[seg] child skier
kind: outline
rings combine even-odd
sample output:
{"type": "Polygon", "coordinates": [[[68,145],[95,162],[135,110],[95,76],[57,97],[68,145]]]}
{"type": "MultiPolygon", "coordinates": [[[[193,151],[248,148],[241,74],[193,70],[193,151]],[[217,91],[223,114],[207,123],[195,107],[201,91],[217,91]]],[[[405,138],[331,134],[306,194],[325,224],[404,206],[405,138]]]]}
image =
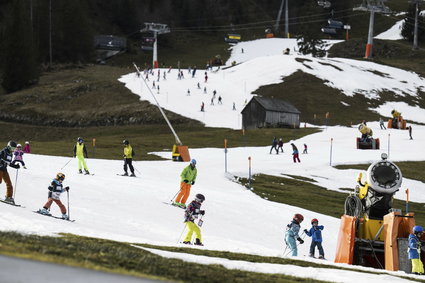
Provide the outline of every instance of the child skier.
{"type": "Polygon", "coordinates": [[[83,165],[84,169],[86,175],[90,174],[89,172],[85,161],[84,158],[88,158],[86,147],[84,143],[84,141],[80,136],[79,138],[78,136],[76,145],[74,145],[73,152],[74,157],[77,157],[78,161],[78,167],[80,175],[82,172],[82,167],[83,165]]]}
{"type": "Polygon", "coordinates": [[[24,153],[31,153],[30,145],[28,141],[26,141],[25,143],[24,150],[23,148],[24,153]]]}
{"type": "Polygon", "coordinates": [[[321,232],[324,228],[324,226],[322,225],[318,226],[318,219],[312,219],[311,221],[312,227],[310,230],[304,229],[304,232],[307,236],[312,237],[312,241],[310,247],[310,252],[309,256],[314,258],[315,249],[316,245],[319,251],[319,257],[320,259],[324,259],[324,253],[322,245],[322,237],[321,232]]]}
{"type": "Polygon", "coordinates": [[[187,207],[185,213],[185,220],[186,226],[188,229],[188,231],[185,238],[183,242],[185,244],[191,244],[191,241],[193,233],[195,233],[196,237],[195,243],[193,244],[203,246],[202,242],[202,238],[200,228],[199,228],[202,224],[201,219],[199,224],[199,221],[197,226],[194,222],[194,220],[200,215],[204,215],[205,211],[204,210],[200,210],[200,208],[205,198],[202,194],[197,194],[194,199],[187,207]]]}
{"type": "Polygon", "coordinates": [[[272,145],[270,149],[270,154],[271,154],[273,149],[275,149],[277,155],[279,153],[277,148],[278,142],[275,136],[274,138],[273,136],[272,145]]]}
{"type": "Polygon", "coordinates": [[[13,197],[13,188],[7,168],[8,165],[13,168],[18,169],[20,168],[19,164],[12,164],[12,154],[15,149],[17,145],[15,141],[9,141],[6,147],[1,150],[0,151],[0,185],[2,181],[4,181],[6,185],[6,196],[4,201],[13,204],[15,204],[13,197]]]}
{"type": "Polygon", "coordinates": [[[279,152],[279,148],[280,150],[283,154],[283,142],[282,138],[279,138],[278,145],[278,150],[279,152]]]}
{"type": "Polygon", "coordinates": [[[423,228],[420,226],[414,226],[412,231],[413,233],[409,235],[409,239],[408,258],[411,259],[412,267],[412,273],[420,275],[424,275],[424,269],[423,264],[421,261],[421,239],[423,232],[423,228]]]}
{"type": "Polygon", "coordinates": [[[23,153],[22,149],[22,145],[21,144],[17,144],[17,146],[13,154],[14,154],[14,161],[13,159],[12,164],[20,163],[24,169],[27,169],[23,160],[24,151],[23,153]]]}
{"type": "Polygon", "coordinates": [[[299,153],[298,149],[294,143],[291,143],[291,144],[293,151],[292,156],[293,154],[293,162],[296,163],[297,159],[299,163],[300,161],[299,157],[299,153]]]}
{"type": "Polygon", "coordinates": [[[69,191],[70,188],[68,186],[64,188],[62,183],[65,179],[65,175],[62,173],[58,173],[51,183],[51,184],[48,188],[49,191],[48,196],[48,200],[43,207],[43,209],[39,209],[39,213],[43,214],[50,215],[49,211],[52,204],[54,202],[58,205],[61,211],[62,215],[62,219],[69,220],[65,206],[64,206],[60,200],[60,196],[62,192],[67,191],[69,191]]]}
{"type": "Polygon", "coordinates": [[[195,184],[196,176],[197,178],[196,160],[192,159],[190,163],[187,167],[185,167],[180,176],[181,177],[180,190],[179,194],[177,196],[173,205],[179,206],[183,208],[187,208],[185,204],[188,197],[189,197],[190,193],[191,186],[195,184]]]}
{"type": "Polygon", "coordinates": [[[307,152],[308,148],[307,146],[304,142],[304,147],[303,154],[308,154],[308,150],[307,152]]]}
{"type": "Polygon", "coordinates": [[[287,246],[288,247],[289,247],[292,253],[292,256],[297,256],[298,253],[297,248],[296,240],[298,240],[300,244],[304,244],[304,240],[300,238],[299,234],[300,226],[301,223],[304,219],[303,215],[299,214],[295,214],[291,223],[287,225],[287,229],[285,235],[285,242],[287,246]]]}
{"type": "Polygon", "coordinates": [[[123,143],[124,147],[124,151],[123,155],[124,159],[124,167],[123,165],[124,171],[125,173],[121,176],[128,176],[128,166],[130,169],[131,173],[130,177],[135,177],[134,170],[134,168],[132,164],[132,161],[135,154],[135,152],[132,148],[128,140],[124,140],[123,143]]]}

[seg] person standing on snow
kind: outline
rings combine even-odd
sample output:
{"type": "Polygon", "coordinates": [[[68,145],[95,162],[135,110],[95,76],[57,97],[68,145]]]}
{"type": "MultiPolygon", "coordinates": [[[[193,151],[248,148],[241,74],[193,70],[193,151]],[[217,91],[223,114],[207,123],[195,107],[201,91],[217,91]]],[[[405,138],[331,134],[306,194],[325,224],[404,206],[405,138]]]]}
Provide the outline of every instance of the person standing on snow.
{"type": "Polygon", "coordinates": [[[273,137],[272,144],[270,151],[270,155],[271,154],[273,149],[275,149],[277,155],[279,153],[277,148],[278,142],[276,138],[277,137],[273,137]]]}
{"type": "Polygon", "coordinates": [[[291,144],[293,151],[292,156],[293,154],[293,162],[296,163],[296,161],[300,162],[299,156],[299,152],[298,149],[294,143],[291,143],[291,144]]]}
{"type": "Polygon", "coordinates": [[[386,130],[386,128],[384,124],[384,121],[381,116],[379,121],[380,125],[380,128],[386,130]]]}
{"type": "Polygon", "coordinates": [[[283,142],[282,138],[279,138],[278,145],[278,150],[279,152],[279,148],[280,150],[283,154],[283,142]]]}
{"type": "Polygon", "coordinates": [[[423,275],[424,273],[424,268],[423,264],[421,260],[421,239],[423,232],[423,228],[420,226],[414,226],[412,231],[413,233],[409,235],[409,240],[408,257],[411,261],[412,265],[412,273],[419,275],[423,275]]]}
{"type": "Polygon", "coordinates": [[[14,156],[14,161],[13,159],[12,164],[20,163],[24,169],[27,169],[23,160],[24,151],[23,153],[21,144],[17,144],[17,146],[13,154],[14,156]]]}
{"type": "Polygon", "coordinates": [[[15,141],[9,141],[6,147],[1,150],[0,153],[0,185],[2,181],[4,181],[6,185],[6,196],[4,201],[9,203],[14,204],[13,193],[13,188],[11,180],[7,170],[8,165],[13,168],[18,169],[20,168],[19,164],[12,164],[12,153],[15,149],[17,145],[15,141]]]}
{"type": "Polygon", "coordinates": [[[131,172],[131,177],[135,177],[134,170],[134,168],[132,164],[132,160],[135,154],[135,153],[130,144],[128,140],[124,140],[123,142],[124,148],[124,155],[123,153],[124,161],[124,169],[125,173],[121,176],[128,176],[128,171],[127,167],[129,167],[131,172]]]}
{"type": "Polygon", "coordinates": [[[52,204],[54,202],[58,205],[61,211],[62,215],[62,219],[70,220],[67,214],[66,215],[67,211],[60,199],[60,195],[65,191],[69,191],[69,187],[68,186],[64,188],[62,183],[65,179],[65,175],[62,173],[58,173],[51,183],[51,184],[48,188],[49,192],[48,195],[48,200],[43,207],[43,209],[39,209],[38,211],[40,214],[51,215],[49,211],[52,204]]]}
{"type": "Polygon", "coordinates": [[[411,125],[405,128],[409,131],[410,140],[413,140],[412,135],[412,126],[411,125]]]}
{"type": "Polygon", "coordinates": [[[185,204],[190,194],[190,192],[191,186],[195,184],[196,179],[197,175],[196,160],[192,159],[190,163],[187,167],[185,167],[180,176],[181,177],[180,190],[180,191],[175,200],[174,205],[186,208],[185,204]]]}
{"type": "Polygon", "coordinates": [[[203,246],[202,242],[202,238],[200,228],[199,228],[202,224],[201,219],[198,223],[198,225],[195,224],[194,221],[199,215],[205,215],[205,211],[200,209],[203,202],[206,198],[201,194],[197,194],[194,199],[187,207],[185,213],[185,221],[188,231],[184,239],[183,243],[191,245],[192,236],[195,232],[196,239],[193,245],[198,245],[203,246]]]}
{"type": "Polygon", "coordinates": [[[27,140],[25,143],[25,145],[23,151],[25,153],[31,153],[30,144],[27,140]]]}
{"type": "Polygon", "coordinates": [[[82,166],[84,167],[85,175],[90,174],[89,172],[84,158],[88,158],[86,147],[84,143],[84,141],[80,136],[79,138],[78,136],[76,145],[74,145],[73,152],[73,156],[78,158],[78,166],[79,172],[81,175],[82,171],[82,166]]]}
{"type": "Polygon", "coordinates": [[[312,237],[312,241],[310,247],[310,252],[309,257],[314,257],[315,249],[316,245],[319,251],[319,259],[324,259],[324,253],[322,245],[322,236],[321,232],[324,228],[324,226],[322,225],[318,226],[318,219],[312,219],[311,221],[312,227],[310,230],[304,229],[304,232],[307,236],[312,237]]]}
{"type": "Polygon", "coordinates": [[[300,244],[304,244],[304,240],[300,238],[299,234],[298,234],[300,229],[300,225],[304,219],[303,215],[299,214],[295,214],[291,223],[287,225],[287,229],[285,235],[285,242],[287,246],[288,248],[289,246],[291,253],[292,251],[292,256],[297,256],[298,254],[296,240],[298,240],[300,244]]]}
{"type": "Polygon", "coordinates": [[[308,149],[307,144],[304,143],[304,147],[303,154],[308,154],[308,149]]]}

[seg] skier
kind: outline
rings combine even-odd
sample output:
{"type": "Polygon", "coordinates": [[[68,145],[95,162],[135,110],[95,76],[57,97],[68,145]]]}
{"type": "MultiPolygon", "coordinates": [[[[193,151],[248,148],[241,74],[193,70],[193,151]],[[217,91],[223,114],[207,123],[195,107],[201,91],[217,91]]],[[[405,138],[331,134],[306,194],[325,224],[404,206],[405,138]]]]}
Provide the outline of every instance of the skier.
{"type": "Polygon", "coordinates": [[[294,143],[291,143],[291,144],[293,151],[292,156],[293,154],[293,162],[296,163],[297,159],[300,164],[299,153],[298,149],[294,143]]]}
{"type": "Polygon", "coordinates": [[[205,106],[204,102],[202,102],[201,107],[201,112],[204,112],[204,106],[205,106]]]}
{"type": "Polygon", "coordinates": [[[166,80],[166,72],[164,70],[163,76],[163,80],[166,80]]]}
{"type": "Polygon", "coordinates": [[[124,157],[124,169],[125,173],[121,176],[128,176],[128,172],[127,167],[129,167],[131,172],[131,177],[135,177],[134,170],[134,168],[132,164],[132,160],[135,154],[135,153],[130,144],[128,140],[123,140],[124,150],[123,159],[124,157]]]}
{"type": "Polygon", "coordinates": [[[233,102],[233,106],[232,110],[236,111],[234,110],[236,110],[235,102],[233,102]]]}
{"type": "Polygon", "coordinates": [[[197,245],[203,246],[201,232],[199,227],[203,224],[198,222],[198,225],[195,224],[194,221],[199,215],[204,215],[205,211],[204,210],[200,210],[202,204],[205,199],[205,197],[201,194],[197,194],[194,199],[187,207],[185,213],[185,220],[186,226],[188,229],[188,231],[185,238],[184,239],[183,243],[186,244],[191,244],[191,241],[193,233],[195,233],[196,239],[194,244],[197,245]]]}
{"type": "Polygon", "coordinates": [[[195,65],[194,68],[192,72],[192,78],[194,78],[197,70],[197,68],[195,65]]]}
{"type": "Polygon", "coordinates": [[[205,82],[206,84],[208,80],[208,76],[206,71],[205,73],[205,82]]]}
{"type": "Polygon", "coordinates": [[[8,165],[13,168],[18,169],[20,168],[19,164],[12,164],[12,153],[15,149],[17,145],[15,141],[9,141],[6,147],[1,150],[0,153],[0,184],[3,180],[4,181],[6,185],[6,196],[4,201],[9,203],[14,204],[13,193],[13,188],[11,180],[7,170],[8,165]]]}
{"type": "Polygon", "coordinates": [[[78,166],[79,172],[81,175],[82,171],[82,166],[84,167],[85,175],[90,174],[89,172],[84,158],[88,158],[86,147],[84,143],[84,141],[80,136],[79,138],[78,136],[76,145],[74,145],[73,152],[73,156],[78,158],[78,166]]]}
{"type": "Polygon", "coordinates": [[[213,98],[217,97],[216,96],[216,92],[217,93],[215,89],[213,92],[213,98]]]}
{"type": "Polygon", "coordinates": [[[212,96],[210,105],[214,105],[214,96],[213,98],[212,96]]]}
{"type": "Polygon", "coordinates": [[[270,155],[271,154],[273,149],[277,150],[276,151],[276,155],[277,154],[279,153],[277,148],[278,142],[276,138],[277,137],[273,137],[272,144],[270,151],[270,155]]]}
{"type": "Polygon", "coordinates": [[[384,124],[384,121],[381,116],[379,121],[380,125],[380,128],[386,130],[386,128],[384,124]]]}
{"type": "Polygon", "coordinates": [[[31,153],[30,144],[27,140],[25,143],[24,150],[23,148],[24,153],[31,153]]]}
{"type": "Polygon", "coordinates": [[[207,92],[207,88],[205,86],[204,88],[204,94],[208,93],[207,92]]]}
{"type": "Polygon", "coordinates": [[[24,151],[23,153],[21,144],[17,144],[17,146],[13,154],[14,156],[14,161],[13,159],[12,164],[20,163],[24,169],[27,169],[23,160],[24,151]]]}
{"type": "Polygon", "coordinates": [[[412,135],[412,126],[411,125],[405,128],[408,129],[410,138],[410,140],[413,140],[412,135]]]}
{"type": "Polygon", "coordinates": [[[188,89],[187,92],[187,96],[190,96],[190,89],[188,89]]]}
{"type": "Polygon", "coordinates": [[[153,81],[152,88],[153,89],[157,88],[156,87],[155,81],[153,81]]]}
{"type": "Polygon", "coordinates": [[[421,261],[421,239],[423,232],[423,228],[420,226],[414,226],[412,231],[413,233],[409,235],[409,240],[408,257],[411,261],[412,265],[412,273],[419,275],[424,275],[424,269],[423,264],[421,261]]]}
{"type": "Polygon", "coordinates": [[[307,152],[308,148],[307,146],[304,142],[304,147],[303,154],[308,154],[308,150],[307,152]]]}
{"type": "Polygon", "coordinates": [[[200,89],[201,89],[200,83],[198,82],[197,84],[197,88],[200,89]]]}
{"type": "Polygon", "coordinates": [[[47,215],[51,215],[49,211],[52,204],[54,202],[58,205],[61,211],[62,215],[62,219],[69,220],[65,206],[63,204],[60,199],[60,195],[65,191],[69,191],[70,188],[68,186],[64,188],[62,183],[65,179],[65,175],[62,173],[58,173],[51,183],[51,184],[48,188],[49,191],[48,196],[48,200],[43,207],[43,209],[39,209],[39,213],[47,215]]]}
{"type": "Polygon", "coordinates": [[[197,175],[196,160],[192,159],[190,163],[187,167],[185,167],[180,176],[181,177],[180,190],[180,191],[175,200],[174,205],[186,208],[185,204],[188,197],[189,197],[190,193],[191,186],[195,184],[196,179],[197,175]]]}
{"type": "Polygon", "coordinates": [[[300,229],[300,225],[304,219],[303,215],[299,214],[295,214],[291,223],[287,225],[287,229],[285,235],[285,240],[286,244],[290,249],[292,253],[292,256],[297,256],[298,254],[296,240],[298,240],[300,244],[304,244],[304,240],[300,238],[298,234],[300,229]]]}
{"type": "Polygon", "coordinates": [[[278,150],[279,152],[279,148],[280,150],[283,154],[283,142],[282,138],[279,138],[278,145],[278,150]]]}
{"type": "Polygon", "coordinates": [[[318,226],[318,219],[312,219],[311,221],[312,227],[310,230],[304,229],[304,232],[307,236],[312,237],[312,241],[310,247],[310,252],[309,256],[314,258],[315,249],[316,245],[319,251],[319,257],[320,259],[324,259],[324,253],[322,245],[322,236],[321,232],[324,228],[324,226],[322,225],[318,226]]]}
{"type": "Polygon", "coordinates": [[[222,98],[220,95],[218,98],[218,104],[222,104],[222,98]]]}

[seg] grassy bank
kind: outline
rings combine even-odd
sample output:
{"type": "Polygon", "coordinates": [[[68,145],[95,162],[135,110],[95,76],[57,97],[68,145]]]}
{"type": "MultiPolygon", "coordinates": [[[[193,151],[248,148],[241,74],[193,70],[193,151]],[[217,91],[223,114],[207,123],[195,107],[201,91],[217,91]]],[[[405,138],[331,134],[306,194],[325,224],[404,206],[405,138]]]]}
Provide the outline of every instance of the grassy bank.
{"type": "Polygon", "coordinates": [[[204,265],[186,262],[181,260],[164,258],[125,243],[93,238],[70,235],[65,235],[61,237],[51,237],[31,235],[23,235],[12,232],[0,232],[0,254],[15,256],[99,270],[141,277],[171,281],[200,282],[324,282],[316,280],[299,278],[290,276],[239,271],[227,269],[220,265],[204,265]]]}
{"type": "MultiPolygon", "coordinates": [[[[253,183],[253,192],[263,198],[273,201],[299,207],[319,213],[339,218],[344,214],[344,202],[349,193],[344,193],[330,190],[302,180],[301,178],[291,179],[283,177],[279,177],[260,174],[261,175],[255,175],[253,183]]],[[[423,203],[409,202],[409,212],[415,212],[415,217],[417,225],[425,225],[425,206],[423,203]]],[[[398,208],[404,211],[405,205],[403,201],[394,199],[393,208],[398,208]]],[[[353,189],[355,185],[355,180],[353,180],[353,189]]],[[[246,179],[241,181],[246,184],[246,179]]]]}

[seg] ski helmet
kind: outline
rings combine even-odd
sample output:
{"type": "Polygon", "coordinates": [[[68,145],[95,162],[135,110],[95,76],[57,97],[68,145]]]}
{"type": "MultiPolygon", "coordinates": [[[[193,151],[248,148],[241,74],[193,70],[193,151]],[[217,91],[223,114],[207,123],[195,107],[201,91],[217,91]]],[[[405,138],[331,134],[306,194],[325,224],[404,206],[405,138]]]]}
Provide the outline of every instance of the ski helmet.
{"type": "Polygon", "coordinates": [[[201,202],[202,203],[205,199],[204,195],[200,194],[196,194],[195,199],[197,202],[201,202]]]}
{"type": "Polygon", "coordinates": [[[12,151],[15,150],[15,149],[17,146],[16,142],[12,141],[9,141],[7,145],[7,148],[12,151]]]}
{"type": "Polygon", "coordinates": [[[293,218],[295,220],[299,222],[300,224],[304,219],[303,215],[299,214],[295,214],[293,218]]]}
{"type": "Polygon", "coordinates": [[[190,163],[191,165],[195,166],[197,162],[195,159],[192,159],[190,163]]]}
{"type": "Polygon", "coordinates": [[[127,140],[123,140],[123,144],[125,145],[129,145],[129,141],[127,140]]]}
{"type": "Polygon", "coordinates": [[[65,178],[65,174],[61,173],[57,173],[56,178],[58,180],[59,180],[63,181],[65,178]]]}
{"type": "Polygon", "coordinates": [[[311,224],[315,223],[314,222],[318,223],[319,222],[318,219],[315,218],[311,220],[311,224]]]}
{"type": "Polygon", "coordinates": [[[414,226],[413,229],[413,233],[416,234],[424,231],[423,228],[424,227],[418,226],[414,226]]]}
{"type": "Polygon", "coordinates": [[[23,146],[21,144],[17,144],[17,148],[21,148],[23,146]]]}
{"type": "Polygon", "coordinates": [[[29,141],[25,141],[25,144],[29,144],[29,141]]]}
{"type": "Polygon", "coordinates": [[[79,137],[77,138],[77,142],[82,143],[84,142],[83,138],[79,137]]]}

